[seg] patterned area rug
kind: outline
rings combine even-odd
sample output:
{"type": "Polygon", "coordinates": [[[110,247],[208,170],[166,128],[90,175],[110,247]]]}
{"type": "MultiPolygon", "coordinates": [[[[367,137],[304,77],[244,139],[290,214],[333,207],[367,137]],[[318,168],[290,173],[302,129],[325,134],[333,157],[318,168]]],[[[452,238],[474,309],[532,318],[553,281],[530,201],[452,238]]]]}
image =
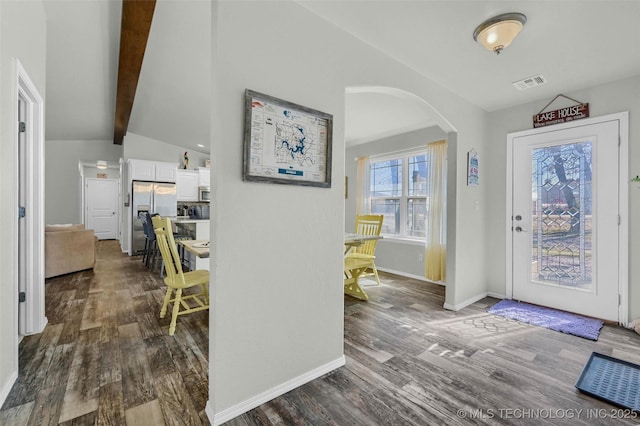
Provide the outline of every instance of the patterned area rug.
{"type": "Polygon", "coordinates": [[[583,317],[578,315],[516,301],[504,299],[488,309],[488,312],[497,315],[534,325],[596,341],[598,340],[599,334],[604,322],[601,320],[583,317]]]}

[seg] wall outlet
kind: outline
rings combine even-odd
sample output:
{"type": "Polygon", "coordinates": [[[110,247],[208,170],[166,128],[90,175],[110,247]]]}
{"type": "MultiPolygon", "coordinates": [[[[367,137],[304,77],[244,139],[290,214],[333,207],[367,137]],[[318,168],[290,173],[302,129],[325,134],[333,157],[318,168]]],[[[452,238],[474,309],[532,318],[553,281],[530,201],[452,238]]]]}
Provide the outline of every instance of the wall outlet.
{"type": "Polygon", "coordinates": [[[418,261],[421,262],[424,260],[424,255],[421,251],[421,253],[419,253],[418,257],[418,261]]]}

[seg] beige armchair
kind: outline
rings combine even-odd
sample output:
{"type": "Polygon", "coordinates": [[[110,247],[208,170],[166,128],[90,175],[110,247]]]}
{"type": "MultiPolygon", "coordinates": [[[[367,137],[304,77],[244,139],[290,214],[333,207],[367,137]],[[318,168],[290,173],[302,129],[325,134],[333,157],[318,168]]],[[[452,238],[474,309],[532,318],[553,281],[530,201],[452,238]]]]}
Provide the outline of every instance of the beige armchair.
{"type": "Polygon", "coordinates": [[[60,275],[92,268],[94,267],[96,259],[96,245],[97,239],[94,234],[93,230],[85,230],[82,224],[76,225],[47,225],[45,228],[45,278],[48,278],[60,275]]]}

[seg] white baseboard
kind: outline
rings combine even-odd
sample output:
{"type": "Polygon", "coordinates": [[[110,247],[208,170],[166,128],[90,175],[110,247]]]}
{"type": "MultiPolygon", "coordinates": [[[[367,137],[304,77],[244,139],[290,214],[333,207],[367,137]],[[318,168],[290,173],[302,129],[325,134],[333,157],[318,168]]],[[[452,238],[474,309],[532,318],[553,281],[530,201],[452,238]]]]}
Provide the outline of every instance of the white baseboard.
{"type": "Polygon", "coordinates": [[[48,318],[45,316],[41,316],[43,317],[38,318],[37,324],[38,323],[37,327],[32,331],[31,331],[25,334],[27,335],[33,335],[42,333],[46,327],[48,323],[48,318]]]}
{"type": "Polygon", "coordinates": [[[18,371],[13,371],[8,380],[4,385],[0,391],[0,408],[4,403],[7,397],[18,377],[18,371]]]}
{"type": "Polygon", "coordinates": [[[206,404],[205,408],[205,412],[207,416],[207,417],[212,425],[215,424],[213,419],[214,419],[215,414],[214,413],[213,408],[211,404],[211,400],[209,399],[206,404]]]}
{"type": "Polygon", "coordinates": [[[483,292],[461,303],[454,305],[453,305],[446,303],[443,306],[444,309],[455,311],[458,311],[484,298],[488,296],[488,292],[483,292]]]}
{"type": "Polygon", "coordinates": [[[345,358],[344,355],[337,359],[314,369],[266,391],[249,399],[235,405],[218,413],[214,413],[210,400],[207,401],[205,411],[210,421],[214,426],[218,426],[267,402],[326,374],[336,369],[345,365],[345,358]]]}
{"type": "Polygon", "coordinates": [[[401,276],[418,280],[430,283],[439,285],[446,286],[446,283],[442,282],[437,282],[431,281],[422,276],[412,274],[387,268],[377,267],[377,270],[380,271],[390,273],[392,274],[401,276]]]}
{"type": "Polygon", "coordinates": [[[506,295],[505,294],[501,294],[490,292],[488,292],[487,295],[489,297],[491,297],[499,299],[505,299],[506,297],[506,295]]]}

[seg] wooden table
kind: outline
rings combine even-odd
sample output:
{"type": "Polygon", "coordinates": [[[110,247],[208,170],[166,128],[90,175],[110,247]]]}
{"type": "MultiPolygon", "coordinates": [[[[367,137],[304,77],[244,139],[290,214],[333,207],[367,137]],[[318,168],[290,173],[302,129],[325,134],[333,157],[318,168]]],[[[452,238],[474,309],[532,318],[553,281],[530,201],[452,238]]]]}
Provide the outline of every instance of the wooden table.
{"type": "Polygon", "coordinates": [[[366,235],[357,234],[353,233],[346,233],[344,236],[344,240],[345,250],[344,254],[345,256],[354,248],[369,240],[375,240],[382,239],[382,236],[366,235]]]}
{"type": "Polygon", "coordinates": [[[346,276],[344,280],[344,293],[365,301],[368,301],[368,296],[359,283],[359,278],[366,270],[370,266],[371,261],[367,259],[352,258],[347,256],[349,252],[366,241],[371,240],[377,240],[382,238],[381,236],[363,235],[350,233],[345,235],[344,240],[345,249],[344,252],[344,270],[346,275],[348,271],[351,276],[346,276]]]}
{"type": "Polygon", "coordinates": [[[208,245],[210,241],[204,240],[180,240],[176,242],[181,245],[189,252],[195,255],[200,258],[208,258],[209,256],[210,249],[208,245]],[[205,245],[206,243],[206,247],[201,247],[201,245],[205,245]]]}

